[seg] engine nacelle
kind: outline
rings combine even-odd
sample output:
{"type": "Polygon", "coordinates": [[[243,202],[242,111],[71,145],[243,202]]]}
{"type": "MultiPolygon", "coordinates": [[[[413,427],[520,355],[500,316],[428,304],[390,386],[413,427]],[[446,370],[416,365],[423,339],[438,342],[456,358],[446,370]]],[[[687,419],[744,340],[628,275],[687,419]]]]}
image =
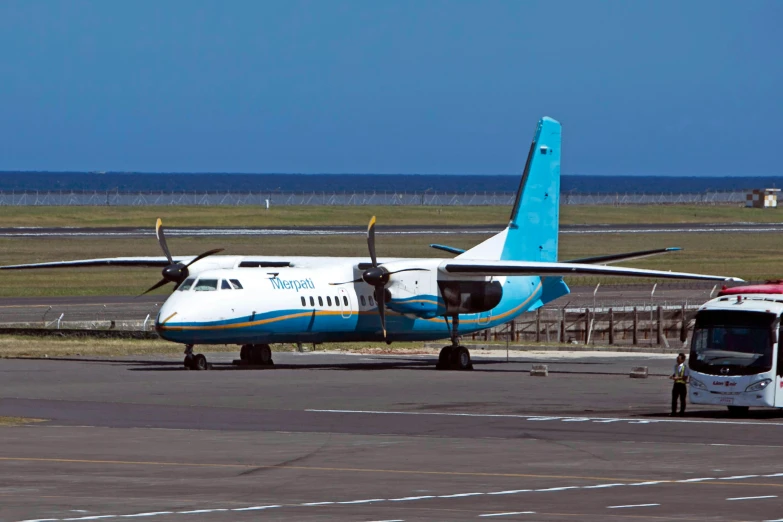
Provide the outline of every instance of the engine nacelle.
{"type": "Polygon", "coordinates": [[[419,295],[411,293],[402,288],[395,286],[385,289],[386,306],[393,311],[403,314],[413,315],[427,319],[445,315],[445,310],[443,304],[431,296],[419,295]]]}
{"type": "Polygon", "coordinates": [[[491,310],[500,303],[503,294],[501,282],[496,281],[438,281],[438,285],[446,304],[446,315],[462,313],[477,313],[491,310]]]}

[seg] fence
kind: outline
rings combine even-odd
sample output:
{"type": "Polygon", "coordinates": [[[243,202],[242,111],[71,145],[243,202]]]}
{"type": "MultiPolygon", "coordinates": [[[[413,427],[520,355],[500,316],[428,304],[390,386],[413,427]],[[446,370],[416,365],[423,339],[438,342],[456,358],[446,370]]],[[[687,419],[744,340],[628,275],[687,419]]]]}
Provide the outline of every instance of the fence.
{"type": "Polygon", "coordinates": [[[689,337],[697,308],[687,308],[684,304],[679,306],[651,306],[612,308],[586,308],[582,310],[555,309],[547,308],[524,314],[515,320],[498,327],[469,335],[472,340],[522,342],[539,342],[611,345],[647,345],[683,347],[689,337]]]}
{"type": "MultiPolygon", "coordinates": [[[[140,192],[132,193],[114,192],[46,191],[0,192],[0,206],[249,206],[253,205],[264,206],[268,203],[277,206],[365,206],[369,205],[392,206],[509,206],[514,204],[515,193],[494,192],[421,192],[417,193],[397,192],[249,192],[245,193],[223,192],[140,192]]],[[[561,203],[567,205],[670,205],[679,204],[714,205],[745,204],[746,191],[679,194],[673,193],[665,194],[609,193],[589,194],[561,193],[561,203]]]]}

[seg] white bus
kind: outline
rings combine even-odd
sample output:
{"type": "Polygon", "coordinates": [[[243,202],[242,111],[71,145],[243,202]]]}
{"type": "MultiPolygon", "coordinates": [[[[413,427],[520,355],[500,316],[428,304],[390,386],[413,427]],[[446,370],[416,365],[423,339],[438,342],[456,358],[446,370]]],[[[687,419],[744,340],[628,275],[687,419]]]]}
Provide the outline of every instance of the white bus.
{"type": "Polygon", "coordinates": [[[750,407],[783,408],[783,365],[779,346],[780,332],[780,317],[783,312],[783,286],[773,285],[763,285],[764,291],[777,293],[758,293],[759,287],[747,287],[725,290],[716,298],[702,305],[697,313],[688,363],[690,371],[689,402],[695,404],[727,406],[732,413],[745,413],[750,407]]]}

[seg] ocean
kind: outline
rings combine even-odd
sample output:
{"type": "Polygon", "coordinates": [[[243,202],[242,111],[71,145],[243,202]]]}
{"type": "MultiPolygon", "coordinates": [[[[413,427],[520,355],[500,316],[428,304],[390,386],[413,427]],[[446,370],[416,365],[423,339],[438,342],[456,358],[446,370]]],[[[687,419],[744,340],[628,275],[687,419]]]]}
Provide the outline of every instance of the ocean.
{"type": "MultiPolygon", "coordinates": [[[[217,173],[212,174],[156,173],[22,172],[0,172],[0,192],[61,191],[88,192],[240,192],[323,192],[330,193],[373,192],[422,193],[426,191],[440,193],[507,193],[516,191],[521,175],[422,175],[402,174],[398,175],[376,174],[239,174],[217,173]]],[[[615,194],[688,193],[719,192],[783,186],[783,177],[679,177],[563,175],[561,179],[561,194],[615,194]]]]}

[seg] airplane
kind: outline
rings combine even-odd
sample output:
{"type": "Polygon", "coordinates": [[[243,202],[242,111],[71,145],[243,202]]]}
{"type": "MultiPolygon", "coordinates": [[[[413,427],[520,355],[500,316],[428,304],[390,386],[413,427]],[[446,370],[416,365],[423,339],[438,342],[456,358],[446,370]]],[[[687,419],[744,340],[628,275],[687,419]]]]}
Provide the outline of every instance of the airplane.
{"type": "Polygon", "coordinates": [[[366,234],[370,258],[218,255],[223,249],[211,250],[196,256],[171,256],[161,220],[156,221],[156,236],[165,257],[121,257],[3,266],[1,270],[91,266],[162,267],[162,279],[144,293],[174,282],[174,291],[163,303],[155,320],[155,329],[163,339],[185,345],[184,368],[202,370],[210,368],[205,355],[193,353],[195,345],[230,344],[240,345],[240,364],[272,365],[271,343],[385,342],[451,340],[439,353],[437,369],[471,370],[471,352],[461,344],[459,336],[498,326],[571,292],[562,277],[577,275],[641,277],[714,281],[743,281],[733,277],[607,266],[611,263],[679,250],[665,248],[558,262],[561,126],[558,121],[544,116],[537,124],[506,229],[466,251],[443,245],[431,245],[458,255],[453,258],[377,258],[375,246],[376,217],[371,218],[366,234]]]}

